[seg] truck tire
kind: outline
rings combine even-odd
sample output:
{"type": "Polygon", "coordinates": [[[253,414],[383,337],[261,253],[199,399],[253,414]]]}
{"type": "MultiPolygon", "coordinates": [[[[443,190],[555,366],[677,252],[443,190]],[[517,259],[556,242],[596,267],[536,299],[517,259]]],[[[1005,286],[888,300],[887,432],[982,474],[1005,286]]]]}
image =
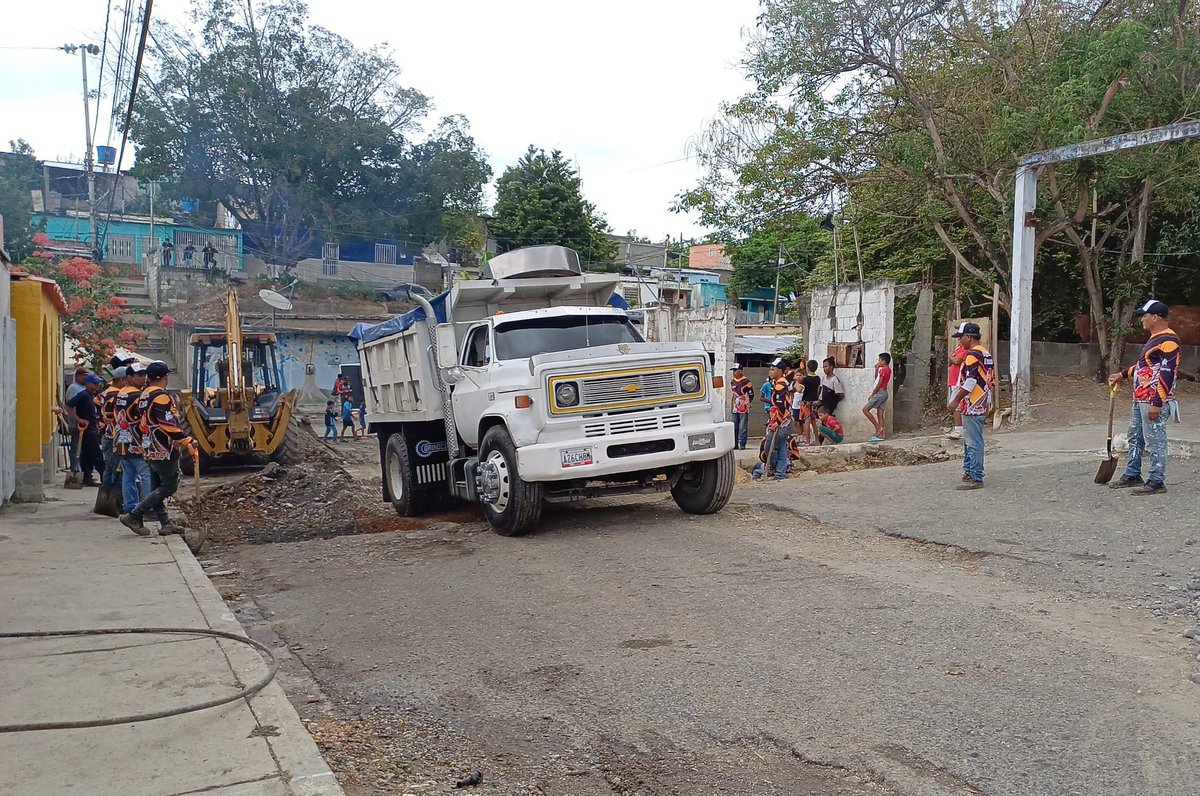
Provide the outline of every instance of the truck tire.
{"type": "Polygon", "coordinates": [[[679,480],[671,490],[672,497],[681,510],[690,514],[702,515],[715,513],[723,509],[731,497],[735,481],[735,459],[732,451],[716,459],[688,464],[679,480]]]}
{"type": "Polygon", "coordinates": [[[383,476],[386,480],[393,507],[400,516],[410,517],[421,516],[427,512],[432,491],[418,491],[406,441],[403,433],[395,433],[388,437],[384,453],[383,476]]]}
{"type": "Polygon", "coordinates": [[[532,531],[540,519],[543,507],[543,486],[539,483],[529,483],[522,480],[518,472],[516,449],[510,435],[503,426],[494,426],[485,433],[479,448],[479,463],[491,463],[498,469],[500,478],[500,498],[494,503],[484,503],[484,512],[491,526],[496,533],[503,536],[520,536],[532,531]]]}
{"type": "Polygon", "coordinates": [[[301,462],[302,458],[300,434],[304,433],[296,421],[289,421],[282,444],[270,456],[271,461],[277,462],[282,465],[293,465],[301,462]]]}

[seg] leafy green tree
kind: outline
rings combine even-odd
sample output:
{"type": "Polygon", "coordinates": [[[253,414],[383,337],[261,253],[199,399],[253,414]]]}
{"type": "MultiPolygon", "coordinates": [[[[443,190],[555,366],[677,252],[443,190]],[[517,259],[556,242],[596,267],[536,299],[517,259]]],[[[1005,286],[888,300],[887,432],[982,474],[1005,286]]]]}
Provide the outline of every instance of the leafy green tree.
{"type": "Polygon", "coordinates": [[[31,215],[33,207],[31,190],[41,187],[40,171],[32,149],[25,140],[10,141],[11,153],[0,157],[0,215],[4,220],[5,247],[14,262],[22,262],[34,249],[33,235],[38,231],[31,226],[31,215]]]}
{"type": "Polygon", "coordinates": [[[618,244],[606,235],[612,230],[593,205],[583,198],[580,179],[576,170],[558,149],[548,153],[531,145],[515,165],[508,167],[498,180],[496,202],[489,230],[504,251],[526,246],[556,244],[575,249],[585,263],[609,264],[616,258],[618,244]]]}
{"type": "MultiPolygon", "coordinates": [[[[681,197],[680,206],[699,210],[707,223],[744,232],[769,220],[833,200],[853,208],[866,272],[898,251],[875,240],[918,242],[927,279],[946,274],[945,262],[965,273],[978,291],[1000,282],[1002,305],[1009,306],[1012,182],[1018,156],[1029,152],[1192,118],[1200,114],[1200,53],[1193,4],[1153,0],[1039,0],[1013,5],[980,0],[925,0],[899,4],[857,0],[822,5],[803,0],[766,0],[746,63],[757,90],[724,108],[700,148],[708,173],[700,186],[681,197]],[[945,253],[938,257],[928,244],[936,239],[945,253]]],[[[1090,315],[1109,366],[1120,354],[1119,340],[1138,297],[1155,281],[1156,205],[1184,208],[1184,194],[1200,181],[1200,159],[1194,146],[1137,151],[1044,168],[1036,245],[1040,264],[1049,263],[1061,272],[1053,286],[1082,285],[1079,306],[1090,315]]],[[[1035,282],[1035,308],[1056,297],[1045,282],[1035,282]]],[[[1070,315],[1064,303],[1044,317],[1070,315]]]]}
{"type": "Polygon", "coordinates": [[[727,247],[733,269],[730,284],[741,295],[758,288],[774,288],[778,271],[781,296],[799,291],[820,260],[827,255],[832,244],[832,235],[806,214],[801,213],[772,223],[757,230],[743,239],[729,243],[727,247]],[[778,264],[781,257],[784,261],[782,268],[778,264]]]}
{"type": "Polygon", "coordinates": [[[136,106],[132,137],[140,146],[136,171],[143,178],[167,178],[166,195],[223,201],[242,225],[250,248],[279,263],[293,263],[318,232],[326,239],[392,237],[415,246],[443,237],[446,215],[477,212],[491,171],[462,117],[446,118],[425,141],[413,140],[431,105],[426,95],[401,83],[400,70],[385,46],[364,51],[328,30],[309,25],[302,0],[194,0],[190,26],[157,25],[153,34],[145,93],[136,106]]]}

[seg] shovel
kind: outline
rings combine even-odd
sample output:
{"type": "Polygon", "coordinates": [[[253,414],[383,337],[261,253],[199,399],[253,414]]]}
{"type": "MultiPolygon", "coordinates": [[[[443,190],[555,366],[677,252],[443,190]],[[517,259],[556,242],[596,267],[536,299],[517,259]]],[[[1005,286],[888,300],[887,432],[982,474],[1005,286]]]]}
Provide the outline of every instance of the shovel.
{"type": "Polygon", "coordinates": [[[207,538],[207,528],[204,522],[201,494],[199,456],[198,448],[194,443],[190,450],[193,461],[194,500],[195,510],[192,521],[196,525],[194,529],[196,541],[194,545],[188,544],[194,554],[199,552],[207,538]]]}
{"type": "MultiPolygon", "coordinates": [[[[69,489],[81,490],[83,488],[82,477],[82,473],[74,470],[69,470],[64,480],[64,488],[69,489]]],[[[82,436],[82,432],[77,429],[71,435],[71,440],[72,454],[70,458],[78,464],[79,458],[80,443],[82,436]]]]}
{"type": "Polygon", "coordinates": [[[1100,464],[1094,480],[1095,484],[1107,484],[1113,477],[1117,467],[1119,456],[1112,451],[1114,414],[1115,410],[1115,401],[1117,389],[1115,384],[1110,387],[1110,401],[1106,449],[1106,455],[1100,464]]]}

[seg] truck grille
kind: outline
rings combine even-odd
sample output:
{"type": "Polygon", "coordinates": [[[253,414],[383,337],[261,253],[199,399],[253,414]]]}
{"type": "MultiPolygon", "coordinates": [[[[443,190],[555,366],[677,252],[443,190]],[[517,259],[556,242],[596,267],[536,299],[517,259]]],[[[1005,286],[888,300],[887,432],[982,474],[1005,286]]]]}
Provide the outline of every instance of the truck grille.
{"type": "Polygon", "coordinates": [[[582,381],[582,406],[606,405],[634,400],[647,400],[679,396],[678,371],[672,370],[587,379],[582,381]]]}
{"type": "Polygon", "coordinates": [[[677,428],[682,426],[682,415],[675,414],[663,416],[645,417],[634,419],[620,419],[604,422],[586,423],[583,427],[585,437],[589,438],[660,431],[660,430],[677,428]]]}

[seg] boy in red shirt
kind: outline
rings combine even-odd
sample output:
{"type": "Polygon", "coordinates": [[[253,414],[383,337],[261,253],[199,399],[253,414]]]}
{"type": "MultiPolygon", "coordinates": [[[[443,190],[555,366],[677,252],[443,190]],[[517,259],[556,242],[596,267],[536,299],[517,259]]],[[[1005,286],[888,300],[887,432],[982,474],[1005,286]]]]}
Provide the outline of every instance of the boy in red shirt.
{"type": "Polygon", "coordinates": [[[874,443],[883,442],[886,429],[886,406],[888,398],[888,390],[892,376],[891,363],[892,359],[890,353],[884,352],[879,355],[875,370],[876,376],[874,385],[862,410],[863,414],[872,424],[875,429],[875,434],[868,440],[874,443]]]}

